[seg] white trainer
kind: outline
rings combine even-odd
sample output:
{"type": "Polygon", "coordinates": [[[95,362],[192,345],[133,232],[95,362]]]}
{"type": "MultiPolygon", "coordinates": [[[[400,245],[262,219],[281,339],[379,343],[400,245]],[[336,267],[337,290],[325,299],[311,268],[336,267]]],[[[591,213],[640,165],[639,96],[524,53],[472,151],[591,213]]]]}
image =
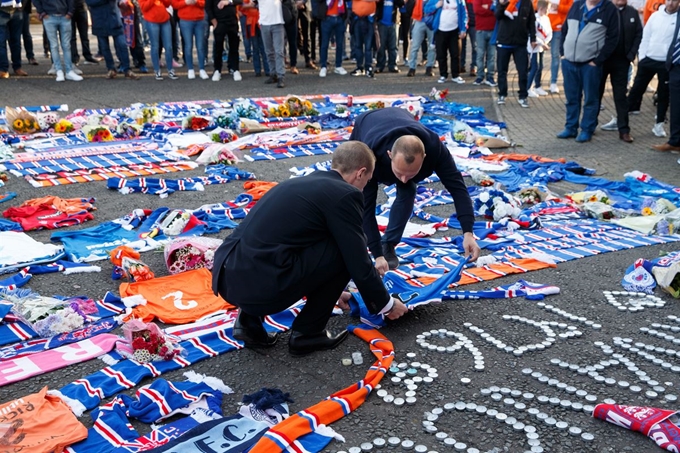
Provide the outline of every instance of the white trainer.
{"type": "Polygon", "coordinates": [[[327,69],[326,67],[322,67],[320,70],[319,75],[321,78],[325,78],[327,75],[327,69]]]}
{"type": "Polygon", "coordinates": [[[446,81],[446,77],[441,76],[440,78],[439,76],[438,83],[445,83],[446,81]]]}
{"type": "Polygon", "coordinates": [[[242,74],[241,76],[240,71],[234,71],[233,76],[233,80],[238,82],[242,80],[242,74]]]}
{"type": "Polygon", "coordinates": [[[529,89],[528,92],[528,97],[534,98],[538,98],[539,96],[539,94],[533,89],[529,89]]]}
{"type": "Polygon", "coordinates": [[[558,87],[556,83],[550,85],[550,93],[553,94],[557,94],[560,92],[558,87]]]}
{"type": "Polygon", "coordinates": [[[62,70],[58,70],[56,73],[56,80],[57,82],[61,82],[65,81],[65,75],[63,71],[62,70]]]}
{"type": "Polygon", "coordinates": [[[612,117],[612,118],[609,122],[605,124],[600,127],[601,130],[610,131],[616,131],[618,130],[617,123],[617,119],[616,117],[612,117]]]}
{"type": "Polygon", "coordinates": [[[82,70],[75,66],[74,66],[72,70],[72,72],[73,72],[78,75],[82,75],[83,74],[82,70]]]}
{"type": "Polygon", "coordinates": [[[49,70],[48,70],[47,74],[50,75],[56,75],[57,73],[57,71],[54,65],[53,64],[49,70]]]}
{"type": "Polygon", "coordinates": [[[342,67],[337,67],[334,69],[334,73],[341,75],[346,75],[349,73],[342,67]]]}
{"type": "Polygon", "coordinates": [[[452,77],[451,81],[458,84],[464,84],[465,82],[465,81],[462,77],[458,76],[459,77],[453,78],[452,77]]]}
{"type": "Polygon", "coordinates": [[[540,96],[547,96],[549,93],[545,91],[542,87],[539,87],[534,89],[535,93],[540,96]]]}
{"type": "Polygon", "coordinates": [[[656,123],[653,128],[652,131],[656,137],[666,137],[667,135],[666,131],[664,129],[664,123],[656,123]]]}
{"type": "Polygon", "coordinates": [[[75,72],[73,69],[65,74],[65,79],[72,81],[82,81],[83,79],[83,77],[75,72]]]}
{"type": "Polygon", "coordinates": [[[221,74],[218,70],[214,71],[212,78],[212,81],[216,82],[221,80],[221,74]]]}
{"type": "Polygon", "coordinates": [[[189,69],[191,70],[188,70],[188,79],[195,79],[195,71],[193,69],[189,69]]]}
{"type": "Polygon", "coordinates": [[[207,73],[204,69],[202,69],[199,71],[199,75],[201,79],[206,80],[210,78],[207,73]]]}

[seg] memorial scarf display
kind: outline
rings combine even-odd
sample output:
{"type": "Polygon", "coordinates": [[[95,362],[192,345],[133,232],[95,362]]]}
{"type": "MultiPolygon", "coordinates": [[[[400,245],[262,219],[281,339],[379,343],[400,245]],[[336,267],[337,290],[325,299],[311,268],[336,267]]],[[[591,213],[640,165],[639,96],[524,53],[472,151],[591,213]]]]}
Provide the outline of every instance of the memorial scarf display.
{"type": "Polygon", "coordinates": [[[648,407],[629,406],[609,404],[598,404],[593,413],[594,417],[633,431],[638,431],[652,439],[660,447],[672,452],[680,452],[680,428],[677,411],[648,407]]]}

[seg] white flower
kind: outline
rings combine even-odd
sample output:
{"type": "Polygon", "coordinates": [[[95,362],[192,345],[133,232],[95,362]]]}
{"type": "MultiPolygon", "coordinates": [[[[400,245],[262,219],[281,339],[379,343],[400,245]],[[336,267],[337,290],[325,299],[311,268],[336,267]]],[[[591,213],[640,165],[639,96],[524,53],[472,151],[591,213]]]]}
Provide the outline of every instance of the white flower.
{"type": "Polygon", "coordinates": [[[489,199],[490,197],[488,192],[483,192],[479,195],[479,199],[482,203],[486,203],[489,199]]]}

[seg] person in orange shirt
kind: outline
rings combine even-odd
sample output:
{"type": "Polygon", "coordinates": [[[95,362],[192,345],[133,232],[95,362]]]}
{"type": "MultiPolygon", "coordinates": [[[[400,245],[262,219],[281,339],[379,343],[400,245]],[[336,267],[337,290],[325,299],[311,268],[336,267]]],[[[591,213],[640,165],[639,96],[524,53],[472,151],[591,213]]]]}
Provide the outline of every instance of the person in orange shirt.
{"type": "Polygon", "coordinates": [[[355,70],[351,72],[351,76],[360,76],[365,75],[370,78],[374,78],[374,70],[372,66],[372,54],[373,38],[375,33],[374,20],[376,9],[376,4],[375,0],[352,0],[352,15],[351,26],[355,44],[356,60],[357,66],[355,70]]]}
{"type": "Polygon", "coordinates": [[[245,35],[251,40],[252,52],[252,61],[256,78],[262,76],[262,67],[265,74],[268,78],[270,71],[265,51],[259,23],[259,12],[253,0],[244,0],[242,5],[239,8],[240,14],[246,17],[246,24],[245,35]]]}
{"type": "Polygon", "coordinates": [[[560,44],[562,40],[562,27],[566,19],[567,14],[573,4],[573,0],[550,0],[547,14],[550,19],[552,30],[551,61],[550,93],[554,94],[559,93],[559,89],[557,85],[557,81],[560,67],[560,44]]]}
{"type": "MultiPolygon", "coordinates": [[[[200,78],[204,80],[210,78],[205,70],[205,57],[206,53],[204,40],[206,23],[205,0],[172,0],[172,7],[178,11],[180,30],[184,44],[184,54],[188,70],[188,79],[195,79],[195,73],[193,63],[193,44],[195,39],[196,44],[200,78]]],[[[231,0],[225,0],[227,4],[231,4],[231,0]]]]}
{"type": "Polygon", "coordinates": [[[663,6],[666,0],[647,0],[644,7],[643,16],[643,25],[646,24],[650,16],[657,11],[662,4],[663,6]]]}
{"type": "Polygon", "coordinates": [[[149,39],[151,46],[150,52],[156,80],[163,80],[161,73],[159,57],[161,43],[165,52],[166,66],[169,70],[168,75],[170,79],[178,79],[174,72],[172,64],[172,33],[170,19],[170,15],[167,9],[170,5],[170,0],[140,0],[139,2],[146,29],[149,35],[149,39]]]}

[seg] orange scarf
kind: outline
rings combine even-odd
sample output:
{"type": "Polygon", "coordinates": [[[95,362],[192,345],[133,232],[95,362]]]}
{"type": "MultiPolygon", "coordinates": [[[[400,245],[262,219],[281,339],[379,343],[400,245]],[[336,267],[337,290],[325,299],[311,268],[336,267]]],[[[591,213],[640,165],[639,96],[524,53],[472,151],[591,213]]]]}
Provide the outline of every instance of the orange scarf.
{"type": "Polygon", "coordinates": [[[371,349],[377,360],[369,369],[364,379],[342,390],[333,394],[325,400],[288,418],[270,429],[252,448],[248,453],[276,453],[285,451],[288,447],[294,444],[295,440],[304,435],[312,432],[321,424],[328,425],[353,411],[363,403],[388,370],[394,358],[394,351],[392,343],[375,329],[350,326],[349,330],[370,345],[371,349]]]}

